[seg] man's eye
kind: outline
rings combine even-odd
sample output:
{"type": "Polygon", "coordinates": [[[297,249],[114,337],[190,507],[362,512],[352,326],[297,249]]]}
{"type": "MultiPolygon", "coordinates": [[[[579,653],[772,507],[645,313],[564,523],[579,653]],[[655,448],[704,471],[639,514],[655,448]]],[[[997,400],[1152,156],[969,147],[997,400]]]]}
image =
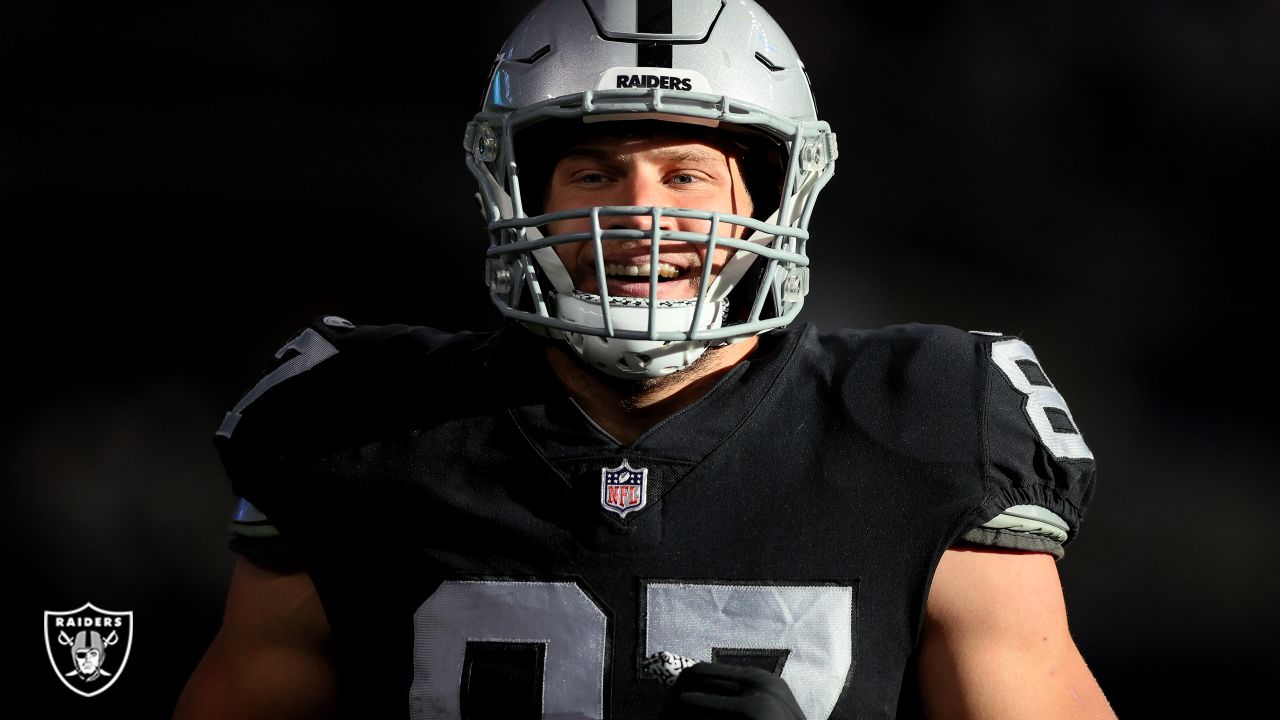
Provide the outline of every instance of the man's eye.
{"type": "Polygon", "coordinates": [[[605,181],[605,177],[602,173],[592,172],[585,172],[577,175],[574,181],[587,184],[597,184],[605,181]]]}
{"type": "Polygon", "coordinates": [[[683,173],[672,176],[671,181],[676,184],[693,184],[697,179],[694,175],[687,173],[683,173]]]}

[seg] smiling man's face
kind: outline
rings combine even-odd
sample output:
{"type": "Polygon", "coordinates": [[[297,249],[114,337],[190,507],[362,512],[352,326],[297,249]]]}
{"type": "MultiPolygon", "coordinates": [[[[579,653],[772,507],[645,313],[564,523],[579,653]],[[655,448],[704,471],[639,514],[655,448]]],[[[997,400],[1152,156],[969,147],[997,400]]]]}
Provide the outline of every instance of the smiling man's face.
{"type": "MultiPolygon", "coordinates": [[[[671,207],[724,212],[750,217],[752,206],[737,157],[714,144],[673,134],[647,137],[597,136],[569,146],[556,163],[547,187],[545,212],[613,205],[671,207]]],[[[648,297],[651,266],[651,240],[609,240],[602,243],[609,295],[648,297]]],[[[705,244],[663,240],[660,245],[658,299],[688,299],[696,296],[706,258],[705,244]]],[[[557,254],[568,271],[577,290],[599,294],[594,244],[585,241],[554,246],[557,254]]],[[[651,215],[600,216],[601,229],[651,229],[651,215]]],[[[663,216],[659,222],[659,229],[704,233],[709,232],[711,221],[663,216]]],[[[590,231],[592,223],[589,217],[549,223],[549,234],[590,231]]],[[[732,251],[718,246],[711,260],[713,277],[722,268],[732,251]]],[[[746,228],[722,222],[716,231],[719,236],[741,238],[746,228]]]]}

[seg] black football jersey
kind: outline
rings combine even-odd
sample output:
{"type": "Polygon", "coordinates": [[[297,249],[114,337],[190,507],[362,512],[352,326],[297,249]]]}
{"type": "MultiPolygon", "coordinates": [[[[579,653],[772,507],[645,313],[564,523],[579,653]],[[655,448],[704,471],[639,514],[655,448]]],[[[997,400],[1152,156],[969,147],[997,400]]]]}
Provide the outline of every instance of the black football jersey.
{"type": "Polygon", "coordinates": [[[966,533],[1014,505],[1038,505],[1065,519],[1073,538],[1093,488],[1094,462],[1066,407],[1025,342],[926,324],[823,334],[808,326],[762,336],[759,350],[722,377],[701,400],[661,422],[629,445],[621,445],[594,424],[563,391],[544,360],[547,342],[514,325],[494,333],[446,333],[410,326],[355,327],[332,316],[309,326],[281,351],[274,366],[225,419],[215,440],[236,492],[266,514],[314,581],[330,622],[349,711],[358,717],[655,719],[667,688],[641,671],[641,660],[662,651],[700,660],[753,664],[783,675],[809,718],[894,718],[919,635],[930,576],[942,553],[966,533]]]}

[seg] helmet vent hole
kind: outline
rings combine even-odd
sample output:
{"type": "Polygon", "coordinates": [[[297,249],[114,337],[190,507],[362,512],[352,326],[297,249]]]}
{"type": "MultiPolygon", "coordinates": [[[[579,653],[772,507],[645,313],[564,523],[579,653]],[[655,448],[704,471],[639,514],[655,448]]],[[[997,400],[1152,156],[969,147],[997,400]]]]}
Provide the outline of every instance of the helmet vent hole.
{"type": "Polygon", "coordinates": [[[514,61],[529,65],[533,64],[549,53],[551,49],[550,45],[545,45],[526,58],[514,59],[514,61]]]}
{"type": "Polygon", "coordinates": [[[786,69],[774,63],[763,54],[759,52],[755,52],[755,58],[771,72],[778,72],[786,69]]]}

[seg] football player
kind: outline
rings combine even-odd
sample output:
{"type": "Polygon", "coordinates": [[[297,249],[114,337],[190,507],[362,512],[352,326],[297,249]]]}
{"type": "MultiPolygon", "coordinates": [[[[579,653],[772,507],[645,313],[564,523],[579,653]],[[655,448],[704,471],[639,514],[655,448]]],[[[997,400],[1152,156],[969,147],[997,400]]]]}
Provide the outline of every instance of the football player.
{"type": "Polygon", "coordinates": [[[233,525],[238,560],[221,629],[182,695],[180,718],[350,716],[432,718],[881,718],[1113,717],[1070,635],[1055,560],[1076,535],[1094,485],[1094,456],[1031,348],[1020,338],[917,324],[829,333],[792,325],[808,290],[808,221],[838,155],[833,129],[818,118],[803,63],[781,28],[751,0],[546,0],[514,30],[494,65],[481,109],[466,130],[465,154],[487,222],[486,277],[493,301],[510,322],[498,332],[453,334],[411,326],[361,326],[327,315],[297,334],[218,428],[216,442],[241,504],[233,525]]]}

